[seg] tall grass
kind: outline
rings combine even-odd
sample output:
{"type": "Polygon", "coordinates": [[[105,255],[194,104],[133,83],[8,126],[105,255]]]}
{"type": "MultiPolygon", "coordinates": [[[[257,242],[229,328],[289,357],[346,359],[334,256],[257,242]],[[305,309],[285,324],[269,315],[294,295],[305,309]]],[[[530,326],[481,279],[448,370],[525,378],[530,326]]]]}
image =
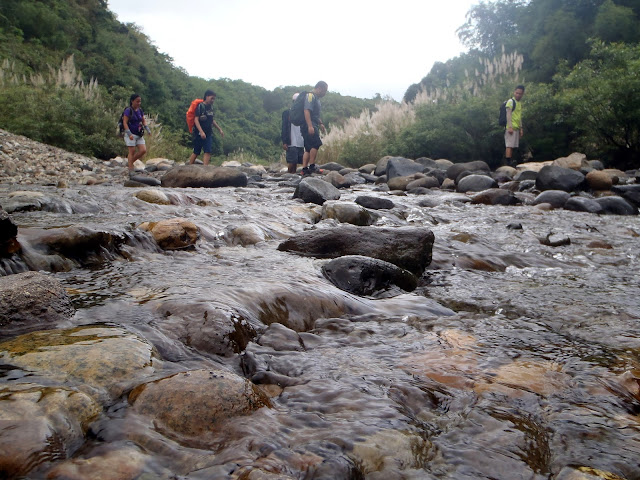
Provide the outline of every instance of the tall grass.
{"type": "Polygon", "coordinates": [[[398,146],[399,134],[416,122],[416,112],[420,109],[428,109],[436,105],[461,103],[472,97],[478,97],[495,94],[495,90],[507,83],[513,86],[517,81],[523,62],[523,56],[516,53],[506,54],[503,49],[502,55],[492,59],[479,58],[477,67],[470,74],[469,69],[465,69],[465,79],[461,84],[421,90],[411,103],[384,100],[377,104],[374,111],[365,110],[357,117],[352,117],[339,126],[333,126],[323,140],[324,147],[319,150],[318,163],[337,162],[349,167],[358,167],[368,163],[376,163],[383,155],[394,154],[390,149],[392,145],[398,146]]]}

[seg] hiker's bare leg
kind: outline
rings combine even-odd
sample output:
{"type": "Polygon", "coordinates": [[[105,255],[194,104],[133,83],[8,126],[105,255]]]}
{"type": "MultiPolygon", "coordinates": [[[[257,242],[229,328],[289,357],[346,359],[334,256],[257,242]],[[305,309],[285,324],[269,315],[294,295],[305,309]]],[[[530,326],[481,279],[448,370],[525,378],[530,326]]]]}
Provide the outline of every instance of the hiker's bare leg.
{"type": "Polygon", "coordinates": [[[189,162],[190,164],[194,164],[195,161],[197,157],[198,156],[194,153],[193,152],[189,158],[189,162]]]}
{"type": "Polygon", "coordinates": [[[318,149],[312,148],[309,153],[309,158],[308,163],[309,165],[314,164],[315,164],[316,157],[318,152],[318,149]]]}
{"type": "Polygon", "coordinates": [[[310,157],[310,152],[305,151],[303,157],[303,161],[302,165],[305,169],[308,165],[310,157]]]}
{"type": "Polygon", "coordinates": [[[134,157],[134,161],[142,158],[146,153],[147,152],[146,147],[145,145],[138,145],[138,151],[134,157]]]}
{"type": "Polygon", "coordinates": [[[135,147],[128,146],[128,167],[129,171],[133,171],[134,167],[135,155],[135,147]]]}
{"type": "Polygon", "coordinates": [[[211,156],[211,154],[209,153],[204,153],[203,160],[204,165],[209,165],[210,160],[211,156]]]}

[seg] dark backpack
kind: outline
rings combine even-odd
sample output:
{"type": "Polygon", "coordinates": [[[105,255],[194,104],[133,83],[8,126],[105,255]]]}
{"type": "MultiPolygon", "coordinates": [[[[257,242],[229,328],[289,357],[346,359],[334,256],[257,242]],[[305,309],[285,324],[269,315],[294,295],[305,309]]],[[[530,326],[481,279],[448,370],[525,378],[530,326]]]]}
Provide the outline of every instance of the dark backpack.
{"type": "Polygon", "coordinates": [[[302,126],[305,122],[304,109],[305,99],[308,93],[309,92],[301,92],[296,99],[290,109],[289,117],[291,124],[297,126],[302,126]]]}
{"type": "MultiPolygon", "coordinates": [[[[126,107],[121,114],[121,115],[118,122],[117,132],[119,137],[124,137],[125,132],[123,118],[127,109],[130,109],[131,111],[130,117],[133,116],[134,112],[131,107],[126,107]]],[[[131,132],[135,134],[135,135],[142,136],[144,135],[144,130],[142,124],[140,124],[140,131],[138,132],[131,132]]],[[[142,115],[145,116],[144,115],[140,109],[142,115]]]]}
{"type": "Polygon", "coordinates": [[[516,110],[517,104],[516,100],[513,98],[509,99],[502,103],[502,104],[499,111],[499,118],[498,122],[500,126],[506,127],[507,125],[507,120],[506,105],[509,100],[513,100],[513,104],[514,106],[512,112],[512,113],[516,110]]]}

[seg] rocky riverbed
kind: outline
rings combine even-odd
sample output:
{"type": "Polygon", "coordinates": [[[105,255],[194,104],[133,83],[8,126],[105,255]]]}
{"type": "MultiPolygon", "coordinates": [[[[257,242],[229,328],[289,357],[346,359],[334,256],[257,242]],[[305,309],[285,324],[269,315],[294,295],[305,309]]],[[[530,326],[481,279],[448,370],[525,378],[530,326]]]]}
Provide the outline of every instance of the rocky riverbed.
{"type": "Polygon", "coordinates": [[[582,155],[492,170],[483,162],[456,164],[440,159],[379,158],[357,170],[331,163],[308,179],[282,172],[282,167],[228,164],[223,167],[184,166],[167,159],[151,159],[131,181],[122,158],[104,162],[69,153],[0,130],[0,477],[42,479],[532,479],[583,480],[640,479],[640,288],[637,275],[640,246],[637,172],[610,170],[582,155]]]}

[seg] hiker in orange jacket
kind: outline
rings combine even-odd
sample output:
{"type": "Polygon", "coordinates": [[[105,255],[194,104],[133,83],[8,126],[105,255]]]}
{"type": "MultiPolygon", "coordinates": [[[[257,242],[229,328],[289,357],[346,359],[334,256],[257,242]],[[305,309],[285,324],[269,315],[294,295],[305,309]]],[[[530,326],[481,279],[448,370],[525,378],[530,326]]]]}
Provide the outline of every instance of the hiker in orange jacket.
{"type": "Polygon", "coordinates": [[[217,95],[211,90],[207,90],[203,97],[204,101],[196,107],[195,118],[193,133],[193,152],[189,159],[189,163],[193,164],[200,153],[204,149],[203,164],[209,165],[211,154],[213,141],[213,127],[215,126],[223,138],[224,132],[215,120],[212,106],[217,95]]]}

